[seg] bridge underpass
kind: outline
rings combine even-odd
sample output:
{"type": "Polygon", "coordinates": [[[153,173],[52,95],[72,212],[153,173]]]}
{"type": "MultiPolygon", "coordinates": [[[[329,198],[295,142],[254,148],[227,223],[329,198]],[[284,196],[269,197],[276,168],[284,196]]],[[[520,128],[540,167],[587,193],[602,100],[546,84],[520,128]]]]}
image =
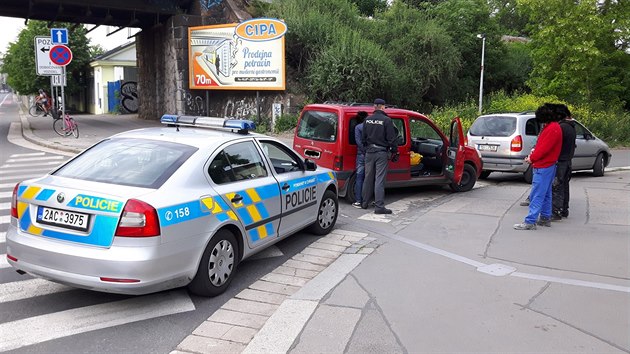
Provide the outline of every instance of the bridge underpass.
{"type": "MultiPolygon", "coordinates": [[[[142,30],[135,36],[136,44],[138,75],[138,114],[141,119],[158,119],[165,113],[223,116],[247,116],[257,111],[256,91],[219,91],[189,90],[188,45],[188,27],[240,22],[251,17],[244,9],[246,5],[246,0],[48,0],[3,0],[0,9],[0,16],[15,17],[30,20],[49,21],[48,26],[52,28],[55,22],[68,22],[77,24],[93,24],[88,30],[101,26],[136,27],[142,30]]],[[[278,102],[289,108],[292,99],[282,91],[266,91],[260,93],[260,107],[263,116],[270,116],[272,102],[278,102]]]]}

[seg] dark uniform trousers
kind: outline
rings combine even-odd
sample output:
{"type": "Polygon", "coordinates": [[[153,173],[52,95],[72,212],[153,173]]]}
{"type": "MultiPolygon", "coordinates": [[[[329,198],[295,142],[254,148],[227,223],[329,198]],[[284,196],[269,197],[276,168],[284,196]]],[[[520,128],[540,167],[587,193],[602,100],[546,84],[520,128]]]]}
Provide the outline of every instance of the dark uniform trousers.
{"type": "Polygon", "coordinates": [[[558,161],[557,163],[556,176],[553,183],[552,194],[552,205],[554,213],[564,216],[568,216],[569,202],[569,184],[571,177],[571,160],[564,161],[558,161]]]}
{"type": "Polygon", "coordinates": [[[384,200],[385,192],[384,188],[388,161],[388,155],[387,151],[379,151],[377,152],[367,152],[365,158],[365,178],[362,191],[362,202],[364,207],[367,207],[367,204],[371,199],[374,193],[375,206],[378,210],[384,208],[384,200]]]}

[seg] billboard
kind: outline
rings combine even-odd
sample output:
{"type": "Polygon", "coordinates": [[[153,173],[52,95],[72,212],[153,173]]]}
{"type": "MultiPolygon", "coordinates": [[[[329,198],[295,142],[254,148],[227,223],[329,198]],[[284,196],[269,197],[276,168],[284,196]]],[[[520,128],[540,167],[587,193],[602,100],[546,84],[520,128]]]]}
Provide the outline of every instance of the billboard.
{"type": "Polygon", "coordinates": [[[286,24],[280,20],[268,18],[257,18],[237,24],[230,24],[194,27],[189,27],[189,89],[229,90],[285,90],[285,50],[284,35],[287,29],[286,24]]]}

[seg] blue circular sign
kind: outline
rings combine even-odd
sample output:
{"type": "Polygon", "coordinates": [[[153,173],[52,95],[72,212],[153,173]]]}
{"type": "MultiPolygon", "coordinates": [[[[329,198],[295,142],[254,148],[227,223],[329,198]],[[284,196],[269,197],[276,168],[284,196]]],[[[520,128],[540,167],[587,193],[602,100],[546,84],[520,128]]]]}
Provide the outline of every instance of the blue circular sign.
{"type": "Polygon", "coordinates": [[[60,66],[65,66],[69,64],[72,60],[72,54],[71,49],[64,45],[54,45],[50,50],[49,56],[53,64],[60,66]]]}

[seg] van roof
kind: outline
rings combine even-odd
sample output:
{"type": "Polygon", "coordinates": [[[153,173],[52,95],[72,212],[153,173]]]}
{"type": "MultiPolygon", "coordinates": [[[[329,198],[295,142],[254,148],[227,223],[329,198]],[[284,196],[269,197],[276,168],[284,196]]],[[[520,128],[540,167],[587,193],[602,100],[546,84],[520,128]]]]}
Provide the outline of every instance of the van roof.
{"type": "MultiPolygon", "coordinates": [[[[369,113],[374,111],[374,107],[372,104],[358,105],[350,105],[342,103],[324,103],[322,104],[310,104],[304,107],[303,111],[310,110],[326,110],[334,109],[345,112],[351,113],[355,113],[361,111],[365,111],[369,113]]],[[[388,114],[401,115],[418,115],[426,117],[424,114],[414,111],[398,108],[386,107],[384,111],[388,114]]]]}

